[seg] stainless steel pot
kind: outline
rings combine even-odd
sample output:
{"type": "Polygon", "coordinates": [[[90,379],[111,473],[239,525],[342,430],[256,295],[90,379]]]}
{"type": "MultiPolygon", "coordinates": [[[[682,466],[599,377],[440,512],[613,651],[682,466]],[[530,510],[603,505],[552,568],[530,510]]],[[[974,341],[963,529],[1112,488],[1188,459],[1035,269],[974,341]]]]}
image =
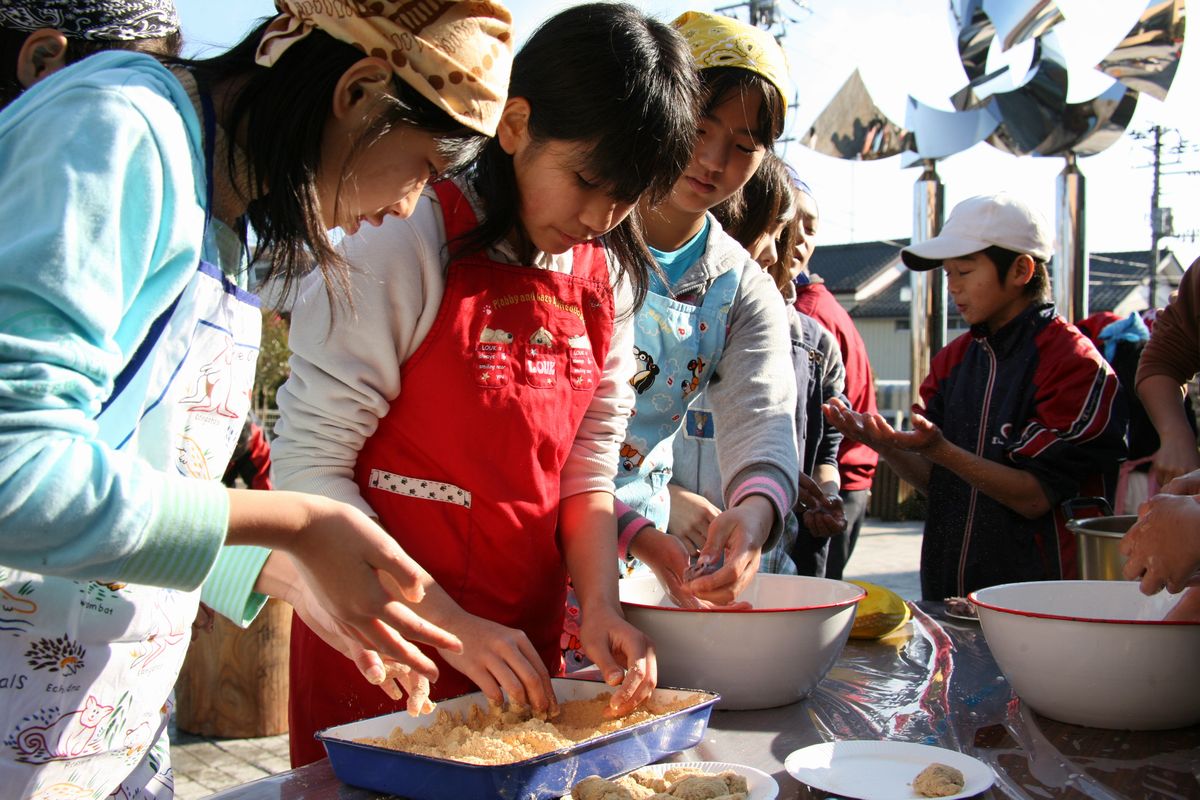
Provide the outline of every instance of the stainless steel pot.
{"type": "Polygon", "coordinates": [[[1086,580],[1126,580],[1121,572],[1126,560],[1119,551],[1119,544],[1123,536],[1137,520],[1136,515],[1119,515],[1068,520],[1067,527],[1076,535],[1079,578],[1086,580]]]}

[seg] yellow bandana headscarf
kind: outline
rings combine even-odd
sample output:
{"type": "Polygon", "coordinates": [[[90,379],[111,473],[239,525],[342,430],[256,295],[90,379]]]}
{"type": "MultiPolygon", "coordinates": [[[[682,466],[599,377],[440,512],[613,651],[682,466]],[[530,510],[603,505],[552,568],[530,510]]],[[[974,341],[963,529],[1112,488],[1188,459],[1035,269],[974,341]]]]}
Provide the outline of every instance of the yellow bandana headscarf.
{"type": "Polygon", "coordinates": [[[682,14],[672,22],[672,26],[684,36],[699,69],[715,67],[736,67],[748,70],[764,77],[779,90],[786,114],[789,94],[788,68],[784,52],[775,39],[765,31],[732,18],[702,12],[690,11],[682,14]]]}
{"type": "Polygon", "coordinates": [[[496,131],[507,93],[512,59],[511,13],[503,6],[489,0],[292,0],[274,0],[280,15],[272,22],[259,45],[256,62],[268,67],[275,63],[287,48],[316,28],[390,64],[398,76],[461,123],[491,137],[496,131]]]}

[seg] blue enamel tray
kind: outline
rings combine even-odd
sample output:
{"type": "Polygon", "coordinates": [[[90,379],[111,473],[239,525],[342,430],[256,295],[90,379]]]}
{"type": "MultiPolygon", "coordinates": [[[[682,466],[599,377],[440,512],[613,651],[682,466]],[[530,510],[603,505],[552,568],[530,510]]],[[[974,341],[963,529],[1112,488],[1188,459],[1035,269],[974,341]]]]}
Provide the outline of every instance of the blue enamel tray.
{"type": "MultiPolygon", "coordinates": [[[[713,692],[657,688],[655,699],[669,702],[685,697],[702,696],[701,702],[688,708],[524,761],[496,766],[483,766],[398,751],[353,741],[365,737],[385,737],[398,727],[408,732],[431,723],[431,717],[413,718],[403,711],[328,728],[315,735],[325,745],[335,776],[344,783],[417,800],[463,800],[467,798],[501,798],[505,800],[543,800],[568,794],[573,785],[591,774],[608,778],[651,763],[669,754],[693,747],[702,739],[714,704],[721,698],[713,692]]],[[[597,681],[556,678],[552,682],[560,702],[590,698],[612,689],[597,681]]],[[[472,704],[487,709],[487,699],[478,691],[438,703],[438,708],[463,714],[472,704]]]]}

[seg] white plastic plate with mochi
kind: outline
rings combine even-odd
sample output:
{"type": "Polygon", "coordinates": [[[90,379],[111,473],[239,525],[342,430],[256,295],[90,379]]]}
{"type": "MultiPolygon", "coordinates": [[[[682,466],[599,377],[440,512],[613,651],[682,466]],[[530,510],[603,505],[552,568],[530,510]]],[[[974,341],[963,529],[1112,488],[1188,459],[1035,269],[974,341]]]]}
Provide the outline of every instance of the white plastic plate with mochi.
{"type": "MultiPolygon", "coordinates": [[[[718,774],[728,771],[736,772],[746,779],[748,791],[747,800],[776,800],[780,787],[772,776],[758,769],[744,765],[724,762],[693,761],[691,762],[667,762],[648,765],[633,771],[662,777],[671,769],[687,769],[714,774],[718,774]]],[[[566,795],[564,800],[570,800],[570,796],[566,795]]]]}
{"type": "Polygon", "coordinates": [[[839,797],[851,797],[860,800],[920,800],[921,796],[911,785],[920,772],[932,763],[941,763],[960,770],[966,783],[959,793],[947,796],[941,800],[956,800],[973,797],[985,791],[993,784],[995,777],[990,767],[976,758],[954,750],[916,743],[880,740],[844,740],[809,746],[792,752],[785,760],[785,769],[793,777],[811,787],[839,797]]]}

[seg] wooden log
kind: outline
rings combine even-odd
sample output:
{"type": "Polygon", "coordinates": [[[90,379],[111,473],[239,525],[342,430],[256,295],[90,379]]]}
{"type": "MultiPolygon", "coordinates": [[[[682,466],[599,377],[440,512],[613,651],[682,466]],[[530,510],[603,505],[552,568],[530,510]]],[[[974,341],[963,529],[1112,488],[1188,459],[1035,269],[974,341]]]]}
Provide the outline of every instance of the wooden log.
{"type": "Polygon", "coordinates": [[[278,735],[287,731],[288,664],[292,610],[286,603],[272,598],[251,625],[243,630],[217,614],[211,631],[200,630],[195,633],[176,685],[176,726],[181,731],[209,737],[247,738],[278,735]]]}
{"type": "Polygon", "coordinates": [[[869,500],[868,514],[884,521],[897,521],[902,519],[901,506],[915,490],[910,484],[900,478],[892,469],[888,463],[881,458],[876,470],[869,500]]]}

